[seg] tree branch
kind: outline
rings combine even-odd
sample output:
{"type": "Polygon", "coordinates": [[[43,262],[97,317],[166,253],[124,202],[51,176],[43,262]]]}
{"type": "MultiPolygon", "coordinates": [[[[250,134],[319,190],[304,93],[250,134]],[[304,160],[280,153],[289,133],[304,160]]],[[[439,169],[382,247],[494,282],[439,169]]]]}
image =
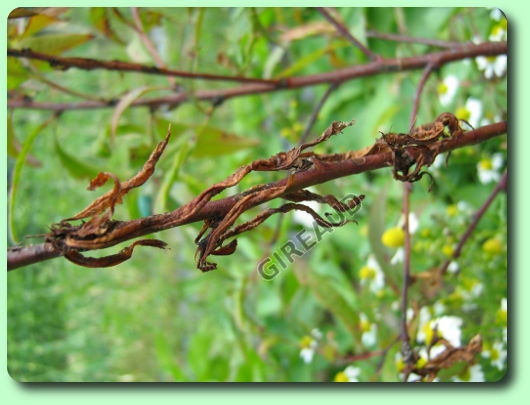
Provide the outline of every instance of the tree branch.
{"type": "MultiPolygon", "coordinates": [[[[105,241],[92,248],[97,249],[109,247],[130,239],[194,222],[223,217],[244,196],[244,192],[237,195],[213,201],[209,201],[198,211],[183,218],[181,214],[190,208],[185,205],[176,210],[169,212],[128,221],[115,221],[113,227],[105,236],[105,241]]],[[[289,178],[290,184],[286,194],[338,178],[385,167],[392,166],[392,152],[384,152],[351,159],[348,158],[349,153],[333,155],[336,161],[325,162],[320,168],[316,166],[310,170],[300,172],[278,181],[271,183],[266,187],[285,187],[289,178]],[[344,155],[344,160],[337,159],[344,155]]],[[[466,146],[483,142],[491,138],[505,133],[507,126],[506,120],[467,132],[460,136],[443,140],[432,144],[440,153],[466,146]]],[[[60,256],[61,252],[55,249],[48,243],[19,247],[8,249],[8,271],[30,264],[60,256]]],[[[407,152],[414,157],[418,157],[418,152],[412,149],[407,152]]],[[[265,199],[258,202],[261,204],[269,200],[265,199]]]]}
{"type": "Polygon", "coordinates": [[[340,34],[348,40],[356,47],[368,57],[371,61],[375,61],[382,60],[382,58],[374,53],[366,47],[352,35],[346,27],[332,16],[325,7],[315,7],[324,17],[324,18],[334,26],[340,34]]]}
{"type": "Polygon", "coordinates": [[[53,67],[58,67],[62,69],[66,69],[74,67],[80,69],[90,71],[90,70],[103,69],[112,71],[135,72],[158,75],[179,77],[191,79],[196,79],[220,81],[229,81],[253,83],[257,83],[274,86],[279,85],[279,80],[265,79],[203,73],[196,73],[134,63],[114,60],[108,61],[89,58],[73,57],[62,57],[33,51],[30,49],[23,49],[19,50],[10,48],[7,51],[7,55],[12,57],[25,58],[44,61],[49,63],[53,67]]]}
{"type": "Polygon", "coordinates": [[[464,245],[471,235],[475,229],[481,219],[489,207],[501,190],[506,190],[507,186],[507,172],[505,172],[497,185],[477,212],[473,215],[473,219],[469,226],[464,233],[452,254],[450,259],[443,264],[438,271],[442,275],[446,272],[448,267],[452,261],[460,257],[462,249],[464,245]]]}
{"type": "MultiPolygon", "coordinates": [[[[183,92],[163,97],[144,99],[138,100],[130,105],[134,107],[144,106],[155,107],[163,105],[174,105],[192,100],[207,100],[217,102],[221,102],[231,98],[253,94],[259,94],[288,89],[294,89],[326,83],[341,82],[357,78],[400,71],[423,69],[434,60],[441,66],[454,61],[480,56],[494,56],[507,53],[507,42],[487,42],[480,44],[464,44],[455,49],[441,51],[413,57],[385,59],[318,74],[286,78],[270,83],[252,83],[226,89],[206,90],[197,91],[192,95],[183,92]]],[[[114,103],[110,103],[91,101],[76,103],[54,103],[20,99],[21,100],[8,100],[8,108],[19,108],[40,109],[62,111],[71,110],[105,108],[112,107],[114,103]]],[[[33,51],[26,51],[8,50],[8,55],[24,57],[24,53],[28,52],[33,55],[33,51]],[[9,55],[14,52],[18,55],[9,55]]],[[[86,60],[82,58],[67,58],[77,61],[82,65],[86,60]]],[[[150,67],[146,68],[157,71],[161,69],[150,67]]],[[[54,56],[44,55],[48,58],[58,58],[54,56]]],[[[126,62],[107,62],[121,64],[126,62]]],[[[187,73],[192,76],[197,74],[187,73]]]]}
{"type": "Polygon", "coordinates": [[[465,44],[465,43],[446,41],[436,39],[413,37],[405,35],[397,34],[381,33],[374,30],[370,30],[366,32],[366,36],[370,38],[374,38],[391,41],[411,43],[421,44],[426,45],[444,48],[457,48],[465,44]]]}

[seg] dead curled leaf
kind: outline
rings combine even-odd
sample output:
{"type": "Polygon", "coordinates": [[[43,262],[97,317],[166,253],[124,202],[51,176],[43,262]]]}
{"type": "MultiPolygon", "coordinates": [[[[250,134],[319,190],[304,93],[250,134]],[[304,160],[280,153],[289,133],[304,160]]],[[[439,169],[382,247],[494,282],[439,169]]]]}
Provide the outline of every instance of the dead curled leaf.
{"type": "Polygon", "coordinates": [[[113,212],[115,204],[122,202],[122,197],[128,193],[131,189],[142,186],[152,175],[156,164],[160,158],[168,143],[170,136],[170,128],[169,128],[165,139],[159,143],[146,162],[141,170],[135,176],[124,182],[120,182],[116,175],[106,172],[100,172],[90,183],[88,189],[93,190],[104,185],[111,177],[114,181],[114,188],[98,198],[88,205],[85,209],[71,217],[62,221],[72,221],[95,216],[108,209],[113,212]]]}
{"type": "Polygon", "coordinates": [[[84,256],[78,251],[74,249],[69,249],[64,252],[64,256],[70,261],[83,267],[98,268],[111,267],[119,264],[129,259],[133,253],[134,247],[139,245],[156,247],[161,249],[165,249],[167,245],[165,242],[155,239],[141,239],[122,249],[119,253],[98,258],[84,256]]]}
{"type": "Polygon", "coordinates": [[[469,364],[475,364],[475,358],[482,350],[482,339],[480,335],[475,335],[466,346],[460,347],[453,347],[450,343],[443,339],[438,340],[446,346],[446,349],[421,367],[412,366],[408,372],[413,372],[423,377],[428,381],[432,381],[442,369],[448,369],[457,363],[461,362],[469,364]]]}
{"type": "MultiPolygon", "coordinates": [[[[216,221],[207,221],[196,239],[198,260],[197,267],[204,272],[216,269],[216,263],[207,262],[207,257],[215,252],[222,252],[228,254],[235,252],[236,244],[230,244],[225,247],[221,246],[227,238],[232,237],[256,227],[274,213],[287,212],[294,209],[303,210],[313,216],[317,222],[323,226],[339,226],[345,223],[336,224],[325,220],[310,208],[301,204],[286,204],[279,208],[266,210],[255,218],[231,230],[230,229],[242,213],[259,203],[279,197],[287,191],[291,183],[291,175],[284,186],[273,187],[266,185],[257,185],[245,191],[226,215],[216,221]],[[200,237],[211,227],[211,232],[200,241],[200,237]]],[[[238,184],[242,178],[252,171],[268,171],[289,170],[300,171],[307,170],[314,164],[320,164],[316,160],[311,163],[308,159],[316,157],[313,152],[301,153],[306,149],[318,144],[341,132],[354,122],[346,122],[334,121],[316,140],[305,143],[286,152],[281,152],[266,159],[260,159],[242,167],[224,181],[210,187],[193,200],[185,211],[184,218],[191,216],[201,208],[215,195],[227,188],[238,184]]],[[[322,197],[307,191],[290,194],[297,201],[316,200],[327,203],[343,212],[350,207],[330,196],[322,197]]]]}

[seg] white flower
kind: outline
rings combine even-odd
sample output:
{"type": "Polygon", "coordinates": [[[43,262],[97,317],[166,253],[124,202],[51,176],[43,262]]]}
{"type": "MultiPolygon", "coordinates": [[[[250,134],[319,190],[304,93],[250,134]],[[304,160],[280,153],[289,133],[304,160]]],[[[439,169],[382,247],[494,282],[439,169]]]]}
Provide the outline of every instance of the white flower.
{"type": "Polygon", "coordinates": [[[495,182],[500,180],[501,174],[499,170],[503,165],[503,159],[502,154],[496,153],[489,159],[487,158],[480,161],[477,166],[478,176],[481,183],[486,184],[491,182],[495,182]]]}
{"type": "Polygon", "coordinates": [[[311,330],[311,336],[318,340],[322,339],[323,336],[321,331],[317,328],[315,328],[311,330]]]}
{"type": "Polygon", "coordinates": [[[501,301],[501,310],[507,311],[507,298],[502,298],[501,301]]]}
{"type": "Polygon", "coordinates": [[[446,106],[450,104],[453,100],[459,86],[459,81],[457,77],[453,75],[448,75],[450,76],[445,77],[438,87],[438,91],[440,102],[442,106],[446,106]]]}
{"type": "Polygon", "coordinates": [[[503,370],[506,366],[507,352],[505,346],[502,342],[496,342],[491,349],[482,351],[482,356],[486,358],[491,358],[491,365],[496,367],[500,370],[503,370]]]}
{"type": "Polygon", "coordinates": [[[396,252],[389,262],[393,265],[394,265],[404,262],[405,252],[403,248],[398,248],[396,251],[396,252]]]}
{"type": "MultiPolygon", "coordinates": [[[[419,222],[418,218],[416,214],[410,211],[409,216],[409,232],[410,234],[414,234],[417,230],[419,226],[419,222]]],[[[403,227],[404,225],[405,219],[404,215],[401,215],[400,219],[397,226],[399,227],[403,227]]]]}
{"type": "Polygon", "coordinates": [[[493,8],[491,12],[490,13],[490,18],[494,20],[495,21],[500,21],[504,16],[502,12],[499,8],[493,8]]]}
{"type": "Polygon", "coordinates": [[[369,285],[370,291],[375,294],[383,288],[385,284],[384,274],[379,264],[373,255],[370,255],[367,261],[367,265],[361,269],[361,286],[369,285]]]}
{"type": "Polygon", "coordinates": [[[300,356],[305,363],[311,363],[313,359],[318,343],[313,337],[305,335],[300,341],[299,346],[301,347],[300,356]]]}
{"type": "Polygon", "coordinates": [[[452,346],[456,347],[460,347],[461,337],[461,327],[463,322],[462,319],[454,316],[444,316],[435,321],[435,325],[437,325],[437,329],[439,334],[448,341],[452,346]]]}
{"type": "Polygon", "coordinates": [[[300,352],[300,356],[306,364],[307,363],[311,363],[314,355],[314,349],[312,348],[303,348],[300,352]]]}
{"type": "Polygon", "coordinates": [[[369,321],[365,314],[361,313],[360,316],[360,321],[361,329],[363,332],[361,339],[364,346],[368,347],[372,346],[376,343],[377,339],[377,325],[374,323],[369,322],[369,321]]]}
{"type": "Polygon", "coordinates": [[[473,98],[469,98],[466,102],[465,109],[470,113],[466,120],[472,127],[477,127],[480,119],[482,115],[482,103],[480,100],[473,98]]]}
{"type": "Polygon", "coordinates": [[[461,379],[459,377],[455,377],[452,379],[456,382],[484,382],[485,380],[484,374],[480,365],[481,364],[476,364],[470,367],[469,366],[467,378],[461,379]]]}
{"type": "Polygon", "coordinates": [[[459,270],[459,266],[457,262],[455,261],[451,261],[447,269],[448,272],[454,274],[458,272],[459,270]]]}
{"type": "Polygon", "coordinates": [[[462,319],[454,316],[443,316],[439,318],[422,322],[420,317],[420,328],[418,329],[417,340],[420,342],[430,343],[434,330],[436,329],[439,336],[447,340],[453,347],[460,347],[462,319]]]}
{"type": "Polygon", "coordinates": [[[356,367],[352,366],[348,366],[344,371],[344,373],[348,379],[348,382],[359,382],[358,377],[360,373],[360,369],[356,367]]]}
{"type": "Polygon", "coordinates": [[[494,77],[500,77],[504,75],[506,71],[507,67],[507,55],[500,55],[498,56],[487,56],[489,57],[481,56],[475,58],[477,65],[479,70],[484,71],[484,75],[486,79],[491,79],[494,77]]]}
{"type": "Polygon", "coordinates": [[[438,154],[435,159],[431,166],[432,167],[435,169],[437,169],[441,168],[444,163],[445,158],[442,154],[438,154]]]}
{"type": "MultiPolygon", "coordinates": [[[[307,228],[312,228],[315,221],[311,215],[304,211],[296,210],[293,216],[293,220],[299,224],[307,228]]],[[[315,212],[320,213],[321,208],[321,204],[315,201],[308,201],[303,203],[313,209],[315,212]]]]}

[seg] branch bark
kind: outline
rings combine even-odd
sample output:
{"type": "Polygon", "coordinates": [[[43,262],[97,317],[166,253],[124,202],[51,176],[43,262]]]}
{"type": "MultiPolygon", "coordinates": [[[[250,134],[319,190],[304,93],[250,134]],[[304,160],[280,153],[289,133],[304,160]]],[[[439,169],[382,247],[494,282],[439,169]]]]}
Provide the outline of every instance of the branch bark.
{"type": "MultiPolygon", "coordinates": [[[[286,78],[270,83],[252,83],[225,89],[205,90],[197,91],[192,95],[183,92],[162,97],[137,100],[130,106],[137,107],[142,106],[155,107],[163,105],[175,105],[192,100],[206,100],[218,103],[231,98],[253,94],[260,94],[282,90],[299,88],[327,83],[340,82],[357,78],[401,71],[423,69],[434,61],[440,66],[455,61],[480,56],[494,56],[504,54],[508,51],[507,42],[487,42],[480,44],[465,44],[453,49],[405,58],[392,58],[374,61],[366,64],[356,65],[333,71],[311,75],[286,78]]],[[[18,100],[8,100],[8,108],[18,108],[39,109],[61,111],[72,110],[106,108],[114,106],[113,102],[88,101],[76,103],[54,103],[20,99],[18,100]]],[[[27,51],[15,50],[8,50],[8,56],[17,56],[24,57],[24,51],[29,58],[27,51]]],[[[84,58],[68,58],[74,59],[81,64],[86,63],[84,58]]],[[[161,69],[149,67],[157,72],[161,69]]],[[[35,55],[34,52],[29,51],[29,55],[35,55]]],[[[53,58],[49,54],[44,58],[53,58]]],[[[120,64],[126,62],[109,62],[120,64]]]]}
{"type": "MultiPolygon", "coordinates": [[[[182,220],[181,213],[187,209],[186,205],[176,210],[169,212],[128,221],[116,221],[115,225],[100,246],[94,246],[94,249],[100,249],[112,246],[125,241],[145,235],[183,225],[195,222],[224,216],[242,196],[241,192],[240,194],[206,203],[200,210],[182,220]]],[[[390,166],[392,165],[392,155],[389,151],[358,158],[329,162],[320,167],[297,173],[289,177],[291,183],[290,187],[286,190],[286,194],[338,178],[390,166]]],[[[493,137],[504,134],[508,128],[505,120],[467,132],[460,136],[432,144],[432,147],[439,148],[440,153],[466,146],[483,142],[493,137]]],[[[8,271],[45,260],[60,256],[61,252],[57,251],[48,243],[26,246],[13,248],[8,250],[8,271]]],[[[272,187],[285,187],[288,178],[268,184],[272,187]]],[[[411,155],[417,154],[414,150],[410,150],[411,155]]],[[[264,200],[259,203],[268,201],[264,200]]]]}

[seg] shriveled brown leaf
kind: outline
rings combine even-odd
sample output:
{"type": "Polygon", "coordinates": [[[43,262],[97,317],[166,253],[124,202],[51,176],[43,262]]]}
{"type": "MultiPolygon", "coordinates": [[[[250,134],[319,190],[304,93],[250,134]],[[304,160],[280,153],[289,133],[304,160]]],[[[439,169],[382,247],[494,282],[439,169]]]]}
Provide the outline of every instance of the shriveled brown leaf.
{"type": "Polygon", "coordinates": [[[139,245],[144,246],[149,246],[164,249],[168,246],[166,243],[160,240],[154,239],[144,239],[136,241],[116,254],[97,258],[84,256],[78,251],[74,249],[68,250],[63,255],[70,261],[83,267],[96,268],[113,267],[129,259],[131,256],[135,247],[139,245]]]}
{"type": "Polygon", "coordinates": [[[160,158],[168,143],[170,136],[170,130],[169,128],[165,139],[159,143],[142,168],[135,176],[124,182],[120,182],[118,178],[113,174],[106,172],[100,172],[90,183],[88,189],[92,190],[105,184],[110,177],[114,180],[114,188],[96,199],[83,210],[75,215],[63,221],[71,221],[95,216],[107,209],[113,210],[115,204],[122,202],[122,197],[128,193],[131,189],[142,186],[152,175],[157,162],[160,158]]]}

